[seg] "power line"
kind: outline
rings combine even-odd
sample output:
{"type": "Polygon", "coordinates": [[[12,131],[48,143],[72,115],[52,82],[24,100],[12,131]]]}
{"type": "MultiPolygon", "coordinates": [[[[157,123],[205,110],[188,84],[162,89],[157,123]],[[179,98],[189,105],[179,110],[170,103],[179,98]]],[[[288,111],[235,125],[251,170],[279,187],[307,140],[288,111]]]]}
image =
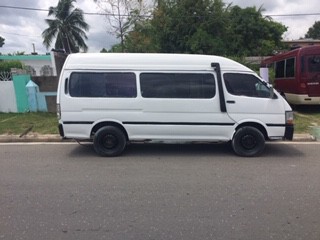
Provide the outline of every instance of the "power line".
{"type": "MultiPolygon", "coordinates": [[[[34,11],[49,12],[49,10],[47,9],[34,8],[24,7],[8,6],[0,5],[0,8],[5,8],[9,9],[22,10],[34,11]]],[[[129,17],[132,15],[128,14],[119,14],[107,13],[89,12],[83,12],[83,14],[88,15],[108,16],[120,16],[129,17]]],[[[152,15],[138,15],[141,17],[149,17],[152,15]]]]}
{"type": "Polygon", "coordinates": [[[21,10],[25,10],[40,11],[44,11],[48,12],[50,10],[45,9],[33,8],[24,7],[8,6],[1,5],[0,8],[16,9],[21,10]]]}
{"type": "MultiPolygon", "coordinates": [[[[320,16],[320,13],[295,13],[291,14],[262,14],[263,16],[270,17],[291,17],[310,16],[320,16]]],[[[26,7],[22,7],[10,6],[0,5],[0,8],[3,8],[20,10],[37,11],[46,12],[50,11],[48,9],[32,8],[26,7]]],[[[128,17],[132,15],[128,14],[119,14],[107,13],[89,12],[83,12],[83,14],[87,15],[114,16],[121,16],[128,17]]],[[[151,15],[138,15],[141,17],[151,17],[151,15]]],[[[197,16],[200,17],[202,16],[197,16]]]]}
{"type": "Polygon", "coordinates": [[[298,13],[296,14],[266,14],[263,16],[276,17],[289,17],[304,16],[319,16],[320,14],[320,13],[298,13]]]}
{"type": "Polygon", "coordinates": [[[40,35],[37,36],[33,35],[35,36],[29,35],[25,35],[16,33],[12,33],[6,32],[0,30],[0,33],[5,34],[15,35],[20,36],[35,37],[40,37],[40,35]]]}

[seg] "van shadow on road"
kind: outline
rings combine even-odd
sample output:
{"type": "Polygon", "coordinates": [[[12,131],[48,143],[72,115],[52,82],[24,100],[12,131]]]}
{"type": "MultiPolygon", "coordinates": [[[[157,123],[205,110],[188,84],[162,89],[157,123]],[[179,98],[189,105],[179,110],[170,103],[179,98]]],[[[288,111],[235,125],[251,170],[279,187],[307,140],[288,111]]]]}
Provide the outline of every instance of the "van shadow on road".
{"type": "MultiPolygon", "coordinates": [[[[218,144],[132,144],[128,145],[126,149],[123,154],[119,158],[148,157],[210,157],[236,157],[229,143],[222,143],[218,144]]],[[[301,158],[305,155],[291,144],[287,144],[267,143],[264,151],[261,156],[255,158],[279,158],[283,157],[290,158],[301,158]]],[[[95,153],[92,144],[87,144],[83,145],[77,145],[70,148],[69,157],[74,158],[84,158],[93,157],[102,158],[95,153]]]]}

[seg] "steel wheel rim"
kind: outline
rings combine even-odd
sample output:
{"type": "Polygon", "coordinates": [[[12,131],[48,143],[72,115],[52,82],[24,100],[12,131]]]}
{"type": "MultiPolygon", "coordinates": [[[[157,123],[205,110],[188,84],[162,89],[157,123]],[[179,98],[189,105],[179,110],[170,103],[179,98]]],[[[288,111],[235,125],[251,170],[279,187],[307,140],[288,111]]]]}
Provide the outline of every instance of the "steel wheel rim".
{"type": "Polygon", "coordinates": [[[241,139],[241,144],[245,149],[250,150],[255,148],[257,144],[256,138],[252,135],[244,135],[241,139]]]}
{"type": "Polygon", "coordinates": [[[104,147],[108,149],[112,149],[116,147],[118,143],[118,142],[117,138],[113,135],[112,134],[108,134],[102,139],[102,143],[104,147]]]}

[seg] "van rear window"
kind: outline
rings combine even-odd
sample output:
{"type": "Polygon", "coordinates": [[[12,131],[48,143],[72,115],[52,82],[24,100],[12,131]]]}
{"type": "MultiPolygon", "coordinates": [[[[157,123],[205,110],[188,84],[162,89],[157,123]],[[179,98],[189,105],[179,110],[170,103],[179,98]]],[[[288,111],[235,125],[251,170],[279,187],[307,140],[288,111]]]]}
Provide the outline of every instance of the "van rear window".
{"type": "Polygon", "coordinates": [[[309,72],[320,72],[320,56],[318,55],[316,56],[309,56],[308,59],[308,68],[309,72]]]}
{"type": "Polygon", "coordinates": [[[136,77],[134,73],[124,72],[126,73],[120,72],[97,73],[79,72],[71,73],[69,85],[69,90],[70,96],[75,97],[94,97],[127,98],[134,98],[137,96],[136,81],[136,77]]]}
{"type": "Polygon", "coordinates": [[[182,98],[203,99],[207,99],[215,97],[215,80],[213,74],[203,73],[141,73],[140,76],[141,93],[143,98],[182,98]]]}

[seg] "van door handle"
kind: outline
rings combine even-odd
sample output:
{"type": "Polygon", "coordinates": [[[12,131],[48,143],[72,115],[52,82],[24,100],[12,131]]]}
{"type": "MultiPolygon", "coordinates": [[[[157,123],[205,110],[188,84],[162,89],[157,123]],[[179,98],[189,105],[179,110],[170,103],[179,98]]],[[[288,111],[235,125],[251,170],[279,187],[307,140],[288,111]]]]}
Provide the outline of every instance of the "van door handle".
{"type": "Polygon", "coordinates": [[[235,101],[233,100],[227,100],[226,102],[230,104],[235,104],[235,101]]]}

